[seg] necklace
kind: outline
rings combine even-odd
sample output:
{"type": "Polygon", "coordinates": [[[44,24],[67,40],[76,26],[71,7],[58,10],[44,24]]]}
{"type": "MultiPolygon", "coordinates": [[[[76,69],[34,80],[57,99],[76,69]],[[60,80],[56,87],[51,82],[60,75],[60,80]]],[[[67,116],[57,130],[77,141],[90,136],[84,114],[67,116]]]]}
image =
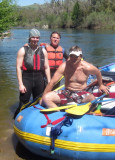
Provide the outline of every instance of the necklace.
{"type": "Polygon", "coordinates": [[[34,53],[37,52],[35,51],[39,48],[38,44],[37,47],[35,49],[30,46],[29,46],[34,53]]]}
{"type": "Polygon", "coordinates": [[[34,50],[29,44],[29,51],[31,55],[34,55],[39,47],[37,44],[37,46],[34,50]]]}
{"type": "Polygon", "coordinates": [[[37,48],[33,50],[34,54],[36,51],[39,47],[37,45],[37,48]]]}

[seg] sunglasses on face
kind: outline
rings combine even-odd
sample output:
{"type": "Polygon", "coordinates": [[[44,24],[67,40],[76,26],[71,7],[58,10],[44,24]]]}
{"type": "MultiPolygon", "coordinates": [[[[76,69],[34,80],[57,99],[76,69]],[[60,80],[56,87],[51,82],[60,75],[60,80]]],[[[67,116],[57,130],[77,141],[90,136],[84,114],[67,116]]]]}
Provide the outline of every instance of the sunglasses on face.
{"type": "Polygon", "coordinates": [[[77,59],[79,56],[73,55],[71,53],[70,57],[73,58],[77,59]]]}

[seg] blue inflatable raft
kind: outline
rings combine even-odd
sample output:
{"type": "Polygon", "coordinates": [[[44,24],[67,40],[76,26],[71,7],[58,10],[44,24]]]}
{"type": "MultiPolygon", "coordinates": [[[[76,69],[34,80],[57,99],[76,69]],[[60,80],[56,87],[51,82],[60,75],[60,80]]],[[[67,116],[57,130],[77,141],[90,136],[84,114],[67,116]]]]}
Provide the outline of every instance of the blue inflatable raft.
{"type": "Polygon", "coordinates": [[[115,117],[107,117],[91,115],[75,116],[70,115],[62,111],[60,112],[55,112],[48,114],[44,114],[39,111],[44,108],[38,104],[27,108],[21,111],[17,116],[14,123],[14,131],[18,138],[21,143],[30,151],[38,155],[52,159],[65,160],[115,160],[115,117]]]}
{"type": "Polygon", "coordinates": [[[109,64],[99,68],[101,71],[111,72],[115,72],[115,62],[110,64],[109,64]]]}
{"type": "Polygon", "coordinates": [[[102,67],[100,67],[100,68],[102,75],[102,76],[111,77],[115,82],[115,63],[111,63],[111,64],[106,65],[102,67]]]}
{"type": "MultiPolygon", "coordinates": [[[[115,81],[115,62],[112,63],[101,67],[99,67],[99,71],[100,70],[103,77],[110,78],[114,81],[115,81]]],[[[88,86],[91,82],[92,84],[92,81],[96,79],[96,76],[92,75],[90,75],[87,82],[88,86]]]]}

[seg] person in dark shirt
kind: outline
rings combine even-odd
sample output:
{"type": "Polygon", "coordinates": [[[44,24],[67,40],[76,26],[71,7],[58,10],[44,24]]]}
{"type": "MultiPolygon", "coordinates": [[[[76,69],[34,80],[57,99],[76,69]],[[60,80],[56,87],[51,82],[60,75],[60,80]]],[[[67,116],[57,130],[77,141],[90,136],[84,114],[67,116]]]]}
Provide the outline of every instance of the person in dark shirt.
{"type": "Polygon", "coordinates": [[[39,96],[43,93],[45,87],[44,78],[44,73],[45,73],[48,83],[49,83],[51,78],[50,75],[50,70],[48,60],[48,56],[46,50],[40,46],[38,44],[40,37],[40,32],[36,29],[34,28],[30,30],[29,37],[29,44],[20,48],[17,54],[17,64],[16,62],[17,77],[19,85],[20,96],[19,99],[20,99],[19,106],[16,111],[14,115],[14,119],[19,112],[22,106],[28,103],[32,94],[33,98],[34,99],[39,96]]]}

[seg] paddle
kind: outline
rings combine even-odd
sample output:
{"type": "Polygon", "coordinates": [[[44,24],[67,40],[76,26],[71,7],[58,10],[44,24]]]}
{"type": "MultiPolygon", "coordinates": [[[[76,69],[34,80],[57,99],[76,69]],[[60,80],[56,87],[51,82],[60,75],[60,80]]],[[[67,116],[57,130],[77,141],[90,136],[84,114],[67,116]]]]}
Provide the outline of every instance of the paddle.
{"type": "Polygon", "coordinates": [[[61,81],[64,77],[63,75],[56,84],[61,81]]]}
{"type": "MultiPolygon", "coordinates": [[[[86,103],[81,105],[78,105],[74,103],[74,104],[63,106],[56,107],[54,108],[50,108],[42,110],[40,111],[43,112],[49,112],[61,110],[70,108],[79,107],[81,110],[81,106],[85,106],[85,110],[86,108],[86,103]]],[[[93,103],[100,103],[104,102],[115,101],[115,98],[111,98],[113,99],[101,100],[93,103]]],[[[89,109],[89,106],[88,107],[89,109]]],[[[99,109],[99,106],[98,107],[99,109]]]]}
{"type": "Polygon", "coordinates": [[[63,88],[64,86],[65,88],[65,85],[61,85],[61,86],[55,89],[54,91],[57,91],[63,88]]]}
{"type": "Polygon", "coordinates": [[[103,98],[106,94],[104,94],[94,100],[85,104],[83,104],[75,105],[75,106],[71,108],[66,110],[67,113],[74,115],[83,115],[89,111],[91,104],[96,103],[99,99],[103,98]]]}
{"type": "Polygon", "coordinates": [[[111,101],[115,101],[115,98],[111,98],[103,100],[101,100],[93,103],[99,103],[111,101]]]}
{"type": "Polygon", "coordinates": [[[75,105],[77,104],[73,104],[71,105],[61,106],[53,108],[51,108],[40,110],[40,112],[48,112],[57,111],[70,108],[73,107],[77,106],[75,105]]]}
{"type": "MultiPolygon", "coordinates": [[[[49,112],[61,110],[66,109],[73,107],[74,107],[78,106],[74,103],[74,104],[63,106],[52,108],[50,108],[46,109],[40,111],[42,112],[49,112]]],[[[61,86],[54,90],[56,91],[63,88],[64,87],[66,86],[64,85],[61,86]]],[[[95,84],[96,82],[97,84],[97,79],[96,81],[87,86],[87,87],[91,87],[90,86],[95,84]]],[[[60,80],[64,78],[64,77],[63,75],[60,79],[60,80]]],[[[72,98],[72,100],[73,100],[73,99],[72,98]]]]}

